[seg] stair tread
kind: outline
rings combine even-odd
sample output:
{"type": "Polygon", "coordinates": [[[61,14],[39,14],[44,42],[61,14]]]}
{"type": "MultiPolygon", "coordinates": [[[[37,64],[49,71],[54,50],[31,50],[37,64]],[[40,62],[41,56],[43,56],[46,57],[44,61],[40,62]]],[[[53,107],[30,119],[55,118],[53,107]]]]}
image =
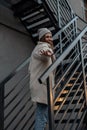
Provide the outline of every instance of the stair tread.
{"type": "MultiPolygon", "coordinates": [[[[24,17],[25,16],[33,13],[39,10],[43,9],[43,7],[41,3],[40,5],[34,6],[35,7],[29,6],[23,9],[17,9],[16,7],[15,14],[17,16],[24,17]]],[[[21,8],[22,8],[22,7],[21,6],[21,8]]]]}
{"type": "Polygon", "coordinates": [[[45,15],[44,15],[40,17],[29,18],[31,19],[25,21],[24,23],[29,26],[30,25],[31,27],[33,23],[34,24],[46,19],[47,19],[49,18],[45,15]]]}
{"type": "Polygon", "coordinates": [[[33,28],[42,24],[45,24],[45,22],[49,22],[50,21],[49,18],[46,18],[46,19],[39,21],[31,25],[29,25],[28,24],[27,29],[29,29],[33,28]]]}
{"type": "Polygon", "coordinates": [[[20,12],[20,16],[23,17],[27,15],[35,13],[37,11],[43,10],[43,9],[42,5],[38,5],[38,6],[31,9],[32,10],[28,9],[24,10],[26,11],[20,12]]]}
{"type": "Polygon", "coordinates": [[[23,10],[24,10],[24,9],[29,7],[31,9],[33,7],[39,6],[38,5],[38,3],[33,0],[28,0],[22,1],[22,0],[17,3],[12,5],[12,8],[16,11],[18,12],[19,10],[19,12],[23,10]]]}
{"type": "Polygon", "coordinates": [[[35,17],[39,15],[40,18],[40,14],[43,14],[44,13],[44,9],[41,9],[34,12],[30,13],[29,13],[22,17],[21,18],[22,21],[26,20],[30,18],[35,17]]]}

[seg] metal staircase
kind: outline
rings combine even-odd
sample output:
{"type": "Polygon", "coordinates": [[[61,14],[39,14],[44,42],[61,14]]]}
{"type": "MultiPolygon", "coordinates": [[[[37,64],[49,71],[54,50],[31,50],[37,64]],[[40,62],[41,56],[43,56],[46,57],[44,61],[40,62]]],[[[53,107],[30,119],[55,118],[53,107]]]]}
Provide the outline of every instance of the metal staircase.
{"type": "MultiPolygon", "coordinates": [[[[37,30],[40,28],[45,27],[49,28],[52,32],[52,33],[54,36],[57,32],[74,18],[74,15],[72,9],[67,1],[63,1],[63,0],[60,1],[56,0],[53,2],[53,0],[41,0],[41,1],[39,4],[38,1],[33,0],[32,2],[32,0],[28,0],[24,1],[23,0],[18,3],[12,6],[14,13],[15,16],[19,17],[20,21],[22,22],[26,29],[29,33],[33,39],[35,43],[36,43],[38,39],[37,30]]],[[[63,35],[66,35],[67,32],[67,35],[70,29],[71,31],[73,27],[74,29],[75,24],[73,21],[73,25],[72,25],[68,28],[67,29],[64,33],[63,35]]],[[[68,35],[69,38],[72,35],[68,35]]],[[[54,44],[56,44],[55,41],[54,44]]]]}
{"type": "MultiPolygon", "coordinates": [[[[83,40],[85,33],[82,35],[79,34],[84,30],[85,26],[84,22],[74,14],[72,9],[68,1],[66,0],[55,0],[54,2],[51,0],[42,0],[41,3],[28,13],[24,12],[22,12],[26,15],[21,14],[21,17],[19,16],[20,19],[26,28],[30,33],[32,37],[36,42],[37,40],[37,29],[41,28],[42,27],[46,27],[50,29],[52,31],[53,35],[54,45],[55,45],[54,50],[57,60],[66,52],[67,53],[66,58],[64,55],[62,58],[61,62],[56,65],[55,85],[53,90],[51,90],[55,92],[55,98],[52,105],[52,102],[50,98],[50,95],[49,90],[51,91],[49,87],[50,86],[50,82],[48,81],[49,83],[48,88],[49,88],[48,93],[48,97],[50,106],[49,111],[50,118],[49,119],[51,124],[49,129],[52,130],[58,130],[56,129],[65,130],[80,130],[82,126],[83,127],[82,123],[85,116],[86,111],[85,110],[87,98],[86,91],[86,68],[87,70],[86,63],[86,41],[84,38],[83,40]],[[79,22],[77,21],[82,21],[81,25],[82,29],[79,29],[77,26],[79,22]],[[71,47],[70,52],[68,48],[74,43],[73,42],[75,42],[75,46],[71,47]],[[77,38],[78,40],[75,39],[77,38]]],[[[48,69],[52,72],[52,68],[54,68],[55,64],[55,62],[53,67],[53,64],[52,67],[48,69]]],[[[45,73],[44,76],[41,77],[45,77],[45,73]]]]}
{"type": "MultiPolygon", "coordinates": [[[[83,20],[73,13],[73,11],[68,1],[66,0],[55,0],[53,3],[53,0],[41,0],[40,4],[37,0],[21,0],[20,2],[12,6],[13,11],[15,16],[19,18],[35,42],[36,43],[38,39],[37,30],[42,27],[47,27],[52,31],[54,44],[54,51],[56,56],[56,60],[54,62],[41,76],[38,80],[39,80],[41,84],[44,80],[47,80],[48,101],[49,113],[49,130],[83,130],[87,129],[86,123],[87,122],[87,116],[86,112],[87,106],[87,92],[86,88],[87,80],[87,44],[86,46],[87,38],[87,29],[86,24],[83,20]],[[55,76],[55,82],[54,89],[52,89],[52,86],[50,73],[54,71],[56,69],[55,76]],[[52,95],[53,91],[55,94],[54,99],[52,95]]],[[[1,98],[0,103],[0,115],[2,115],[0,119],[1,130],[33,130],[34,126],[34,117],[35,105],[32,104],[31,99],[29,93],[28,85],[29,75],[27,74],[27,70],[29,58],[22,66],[18,68],[5,78],[0,84],[0,94],[1,98]]]]}
{"type": "Polygon", "coordinates": [[[12,7],[15,13],[13,14],[17,16],[18,16],[21,21],[25,27],[32,37],[35,42],[36,43],[38,39],[37,36],[37,30],[42,27],[46,27],[50,29],[51,30],[53,34],[58,31],[59,28],[58,28],[56,19],[53,16],[52,12],[49,10],[51,12],[48,12],[47,8],[42,4],[44,3],[40,3],[40,4],[36,2],[33,0],[26,0],[26,1],[18,3],[18,4],[12,6],[14,7],[12,7]],[[24,6],[24,3],[26,3],[25,4],[24,6]],[[27,3],[27,8],[26,6],[27,3]],[[21,7],[22,9],[19,8],[21,7]]]}
{"type": "MultiPolygon", "coordinates": [[[[47,79],[48,87],[47,85],[48,90],[48,94],[49,110],[49,124],[50,130],[58,130],[56,129],[65,130],[80,130],[84,129],[83,125],[84,119],[86,112],[87,96],[86,91],[87,93],[86,82],[86,60],[86,56],[85,58],[86,53],[84,53],[83,37],[86,35],[87,31],[87,27],[85,25],[82,31],[81,29],[80,33],[79,30],[77,30],[78,34],[74,40],[72,42],[63,52],[53,64],[53,65],[50,66],[47,71],[42,74],[39,80],[42,82],[47,79]],[[52,88],[50,73],[55,70],[56,68],[55,82],[54,89],[52,90],[52,88]],[[52,91],[55,93],[55,98],[52,98],[52,91]]],[[[79,20],[81,20],[80,18],[79,20]]]]}

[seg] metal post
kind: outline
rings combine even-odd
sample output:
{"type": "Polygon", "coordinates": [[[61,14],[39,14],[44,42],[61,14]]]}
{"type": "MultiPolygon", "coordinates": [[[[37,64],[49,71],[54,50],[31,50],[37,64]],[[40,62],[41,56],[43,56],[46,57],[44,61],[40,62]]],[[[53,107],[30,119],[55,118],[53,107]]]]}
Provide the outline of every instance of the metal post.
{"type": "Polygon", "coordinates": [[[0,85],[0,130],[4,130],[4,85],[2,85],[4,84],[0,85]]]}
{"type": "Polygon", "coordinates": [[[80,42],[80,48],[79,48],[81,53],[81,57],[82,67],[83,76],[84,86],[85,95],[86,101],[86,107],[87,105],[87,93],[86,80],[86,76],[84,68],[85,70],[85,68],[83,56],[82,44],[82,40],[80,38],[79,44],[80,42]]]}
{"type": "Polygon", "coordinates": [[[52,85],[52,79],[53,78],[49,77],[47,79],[47,87],[48,101],[48,109],[49,123],[49,130],[54,130],[54,111],[53,108],[54,110],[53,105],[53,98],[52,85]]]}
{"type": "Polygon", "coordinates": [[[61,0],[57,0],[57,6],[56,4],[57,8],[57,18],[60,29],[61,27],[61,23],[60,12],[60,8],[59,1],[61,0]]]}

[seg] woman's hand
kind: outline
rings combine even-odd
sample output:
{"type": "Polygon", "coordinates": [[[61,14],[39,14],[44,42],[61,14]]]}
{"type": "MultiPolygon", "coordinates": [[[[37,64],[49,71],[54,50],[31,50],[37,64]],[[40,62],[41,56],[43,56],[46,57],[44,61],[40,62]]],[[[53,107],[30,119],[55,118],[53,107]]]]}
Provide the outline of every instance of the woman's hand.
{"type": "Polygon", "coordinates": [[[49,50],[40,50],[40,54],[43,55],[48,56],[52,56],[53,54],[53,52],[49,50]]]}

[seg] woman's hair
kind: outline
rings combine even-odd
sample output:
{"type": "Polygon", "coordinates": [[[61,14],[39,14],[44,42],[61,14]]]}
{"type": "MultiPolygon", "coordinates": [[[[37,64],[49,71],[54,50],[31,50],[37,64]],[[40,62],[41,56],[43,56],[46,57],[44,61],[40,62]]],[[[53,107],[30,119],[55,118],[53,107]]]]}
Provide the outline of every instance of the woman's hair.
{"type": "Polygon", "coordinates": [[[45,42],[45,35],[38,41],[45,42]]]}
{"type": "MultiPolygon", "coordinates": [[[[46,42],[45,39],[45,35],[38,41],[45,42],[46,42]]],[[[54,48],[52,43],[51,48],[53,49],[54,48]]]]}

